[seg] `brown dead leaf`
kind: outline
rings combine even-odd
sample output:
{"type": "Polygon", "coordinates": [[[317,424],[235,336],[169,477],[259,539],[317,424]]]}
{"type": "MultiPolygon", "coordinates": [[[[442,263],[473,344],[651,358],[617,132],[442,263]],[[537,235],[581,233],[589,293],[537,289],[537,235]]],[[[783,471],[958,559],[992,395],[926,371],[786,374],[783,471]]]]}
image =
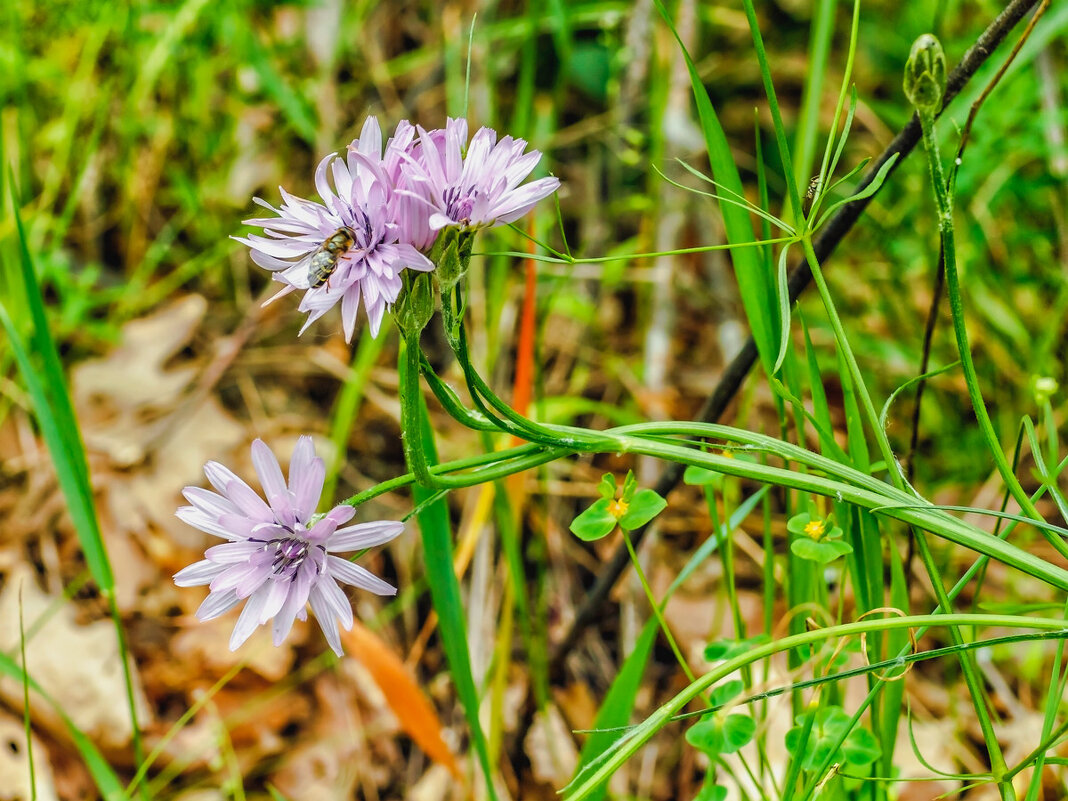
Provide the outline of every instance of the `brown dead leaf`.
{"type": "Polygon", "coordinates": [[[406,668],[403,661],[376,635],[356,620],[351,631],[341,633],[347,651],[365,666],[380,689],[402,728],[428,756],[448,769],[457,780],[461,780],[462,775],[454,755],[442,738],[442,725],[431,703],[406,668]]]}
{"type": "Polygon", "coordinates": [[[182,485],[200,483],[204,462],[214,458],[223,458],[246,437],[243,429],[211,396],[197,402],[194,408],[182,404],[199,372],[197,367],[167,365],[189,343],[206,310],[205,298],[190,294],[153,315],[125,324],[119,345],[104,358],[84,362],[72,370],[72,397],[81,422],[86,445],[92,457],[94,482],[104,496],[100,508],[103,535],[117,575],[116,599],[121,610],[156,615],[173,604],[173,585],[159,581],[159,565],[175,563],[175,543],[195,550],[203,545],[204,536],[173,518],[182,485]]]}
{"type": "MultiPolygon", "coordinates": [[[[171,652],[181,664],[200,666],[199,675],[203,677],[207,675],[220,676],[235,665],[242,662],[250,669],[269,681],[279,681],[288,675],[294,662],[293,647],[303,641],[301,635],[308,624],[298,621],[294,631],[281,646],[273,647],[271,626],[262,626],[255,630],[243,647],[236,652],[229,650],[229,641],[234,625],[234,613],[203,622],[192,618],[189,626],[177,634],[172,641],[171,652]]],[[[202,596],[197,596],[195,600],[198,605],[202,596]]]]}
{"type": "MultiPolygon", "coordinates": [[[[122,750],[132,739],[132,727],[126,704],[126,689],[119,661],[116,633],[110,621],[100,620],[78,625],[74,606],[60,597],[54,597],[40,591],[31,569],[20,566],[7,574],[0,597],[0,650],[14,652],[19,648],[20,588],[21,592],[21,613],[28,631],[39,618],[44,621],[26,643],[26,659],[29,673],[66,713],[77,727],[105,749],[122,750]]],[[[66,739],[66,728],[51,707],[31,695],[32,717],[59,738],[66,739]]],[[[10,678],[0,681],[0,696],[15,708],[22,708],[22,686],[10,678]]],[[[149,721],[149,710],[136,670],[133,675],[135,701],[139,721],[144,725],[149,721]]]]}
{"type": "Polygon", "coordinates": [[[579,754],[572,735],[559,710],[555,705],[551,704],[536,714],[531,728],[524,743],[524,749],[530,760],[532,773],[538,781],[556,787],[564,786],[571,778],[578,764],[579,754]]]}
{"type": "Polygon", "coordinates": [[[30,740],[34,758],[34,787],[30,783],[29,760],[25,731],[22,720],[0,712],[0,800],[5,801],[58,801],[46,750],[35,736],[30,740]]]}

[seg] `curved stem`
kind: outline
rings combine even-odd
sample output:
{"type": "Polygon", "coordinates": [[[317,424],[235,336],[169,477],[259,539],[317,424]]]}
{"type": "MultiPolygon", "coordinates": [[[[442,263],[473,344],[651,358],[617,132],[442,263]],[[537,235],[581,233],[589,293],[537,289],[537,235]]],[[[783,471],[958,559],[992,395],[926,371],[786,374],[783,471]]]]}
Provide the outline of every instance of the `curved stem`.
{"type": "MultiPolygon", "coordinates": [[[[953,326],[969,396],[980,429],[1002,478],[1013,497],[1026,515],[1038,520],[1044,519],[1032,502],[1013,471],[992,424],[983,397],[971,352],[966,326],[961,288],[956,262],[952,197],[946,184],[934,129],[934,115],[920,112],[919,116],[939,215],[939,223],[945,259],[946,290],[950,305],[953,326]]],[[[1068,543],[1047,533],[1046,538],[1062,556],[1068,557],[1068,543]]]]}
{"type": "Polygon", "coordinates": [[[925,615],[866,620],[804,632],[751,648],[744,654],[727,661],[704,675],[687,687],[614,744],[614,752],[565,796],[565,801],[580,801],[588,796],[615,772],[617,768],[640,748],[694,698],[743,667],[765,659],[775,654],[805,645],[880,631],[937,626],[971,626],[980,627],[999,626],[1054,631],[1064,630],[1064,620],[1015,616],[969,614],[925,615]]]}

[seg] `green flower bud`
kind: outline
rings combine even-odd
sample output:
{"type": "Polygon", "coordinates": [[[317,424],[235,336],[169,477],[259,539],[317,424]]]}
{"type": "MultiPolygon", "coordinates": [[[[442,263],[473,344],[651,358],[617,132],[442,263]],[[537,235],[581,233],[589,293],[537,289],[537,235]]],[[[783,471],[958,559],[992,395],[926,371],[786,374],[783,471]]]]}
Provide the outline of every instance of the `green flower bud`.
{"type": "Polygon", "coordinates": [[[464,231],[454,228],[445,228],[440,235],[431,256],[436,265],[434,274],[443,295],[451,290],[462,281],[466,274],[471,256],[474,238],[474,231],[464,231]]]}
{"type": "Polygon", "coordinates": [[[946,87],[947,78],[945,57],[943,49],[937,38],[930,34],[923,34],[914,42],[905,68],[903,86],[905,95],[913,106],[920,112],[936,113],[941,109],[946,87]]]}
{"type": "Polygon", "coordinates": [[[1032,389],[1035,400],[1038,405],[1043,405],[1048,402],[1053,395],[1057,393],[1059,385],[1055,378],[1047,376],[1032,376],[1032,389]]]}
{"type": "Polygon", "coordinates": [[[405,269],[401,274],[403,285],[394,307],[394,318],[405,337],[416,335],[424,329],[432,316],[435,308],[435,296],[431,273],[420,272],[405,269]]]}

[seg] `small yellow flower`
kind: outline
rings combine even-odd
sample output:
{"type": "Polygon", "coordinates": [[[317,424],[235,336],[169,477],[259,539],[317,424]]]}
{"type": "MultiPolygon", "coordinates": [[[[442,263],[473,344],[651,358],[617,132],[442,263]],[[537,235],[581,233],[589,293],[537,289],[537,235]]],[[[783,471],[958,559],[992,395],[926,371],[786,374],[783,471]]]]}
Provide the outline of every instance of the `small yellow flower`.
{"type": "Polygon", "coordinates": [[[825,531],[825,522],[818,520],[813,520],[806,524],[804,528],[804,533],[814,539],[818,539],[822,537],[825,531]]]}
{"type": "Polygon", "coordinates": [[[618,520],[624,516],[628,510],[628,503],[620,499],[610,501],[608,509],[609,513],[618,520]]]}

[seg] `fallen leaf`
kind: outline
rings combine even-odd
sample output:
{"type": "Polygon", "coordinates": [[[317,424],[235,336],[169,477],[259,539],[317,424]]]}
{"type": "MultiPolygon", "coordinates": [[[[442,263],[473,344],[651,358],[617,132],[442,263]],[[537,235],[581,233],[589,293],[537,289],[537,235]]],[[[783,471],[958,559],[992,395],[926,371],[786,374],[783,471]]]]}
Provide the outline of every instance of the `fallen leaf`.
{"type": "Polygon", "coordinates": [[[567,783],[573,775],[578,764],[579,754],[572,735],[559,710],[555,705],[551,704],[535,714],[534,721],[524,743],[525,751],[530,760],[532,773],[537,780],[543,783],[559,787],[567,783]]]}
{"type": "Polygon", "coordinates": [[[356,620],[351,631],[341,633],[346,650],[364,665],[380,689],[402,728],[429,757],[445,767],[459,781],[462,776],[457,760],[442,737],[442,725],[428,698],[405,667],[403,661],[383,640],[356,620]]]}
{"type": "MultiPolygon", "coordinates": [[[[126,702],[127,692],[120,664],[116,632],[110,620],[100,620],[78,625],[75,606],[61,597],[51,596],[41,591],[30,568],[22,564],[7,574],[0,595],[0,650],[15,652],[19,649],[20,588],[21,592],[21,612],[29,637],[26,643],[26,661],[28,672],[82,731],[103,748],[116,750],[125,748],[132,739],[132,726],[126,702]],[[43,621],[34,632],[35,621],[43,621]]],[[[59,738],[66,739],[66,728],[50,706],[30,695],[33,717],[59,738]]],[[[9,678],[0,681],[0,695],[15,708],[22,708],[22,685],[9,678]]],[[[135,706],[140,724],[149,723],[149,709],[136,671],[132,664],[135,706]]]]}
{"type": "Polygon", "coordinates": [[[34,761],[34,787],[30,786],[29,757],[23,720],[0,712],[0,801],[58,801],[47,756],[47,752],[36,737],[31,737],[34,761]]]}

